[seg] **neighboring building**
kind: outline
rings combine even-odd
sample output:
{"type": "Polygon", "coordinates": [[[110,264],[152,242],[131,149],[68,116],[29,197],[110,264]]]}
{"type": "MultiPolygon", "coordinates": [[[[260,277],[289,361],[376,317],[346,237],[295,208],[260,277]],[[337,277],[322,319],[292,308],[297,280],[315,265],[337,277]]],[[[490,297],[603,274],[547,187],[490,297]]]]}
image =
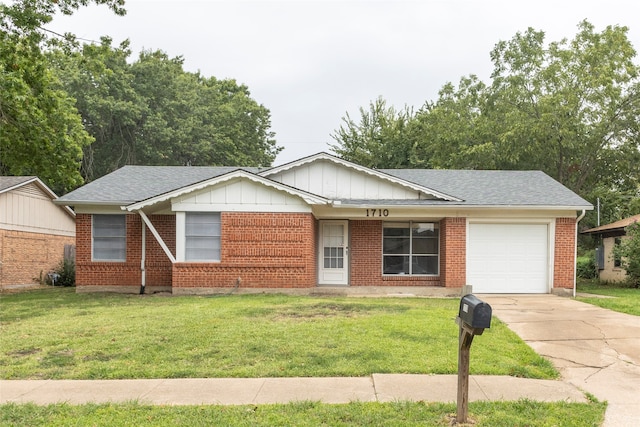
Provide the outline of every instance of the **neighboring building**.
{"type": "Polygon", "coordinates": [[[615,246],[620,244],[621,240],[626,238],[626,233],[625,228],[636,222],[640,222],[640,214],[638,214],[615,222],[583,231],[582,234],[589,234],[597,236],[601,239],[601,243],[597,249],[596,254],[596,261],[600,280],[604,281],[613,282],[622,281],[626,279],[626,272],[621,266],[621,259],[614,256],[613,249],[615,246]]]}
{"type": "Polygon", "coordinates": [[[39,178],[32,176],[0,176],[0,287],[7,287],[19,285],[32,285],[45,278],[48,272],[57,267],[63,259],[65,245],[75,245],[75,214],[69,207],[56,205],[51,201],[57,198],[56,194],[45,185],[39,178]]]}
{"type": "Polygon", "coordinates": [[[78,291],[148,291],[169,291],[180,294],[220,292],[237,285],[248,288],[309,288],[320,286],[436,286],[455,288],[468,284],[478,293],[531,293],[568,292],[574,288],[577,213],[593,206],[540,171],[416,170],[375,170],[345,161],[323,152],[274,168],[126,166],[56,200],[58,204],[76,207],[76,282],[78,291]]]}

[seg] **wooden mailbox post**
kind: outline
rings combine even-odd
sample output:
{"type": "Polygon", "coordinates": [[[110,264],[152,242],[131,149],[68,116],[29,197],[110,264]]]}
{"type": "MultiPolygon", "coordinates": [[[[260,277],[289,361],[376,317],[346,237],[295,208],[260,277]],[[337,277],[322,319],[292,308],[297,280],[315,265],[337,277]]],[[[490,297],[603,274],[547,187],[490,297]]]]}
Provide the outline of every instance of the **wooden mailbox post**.
{"type": "Polygon", "coordinates": [[[492,312],[490,305],[480,300],[472,294],[461,297],[459,312],[456,322],[459,326],[458,375],[457,402],[457,412],[456,421],[458,424],[467,422],[468,412],[469,365],[470,363],[470,349],[474,336],[483,334],[485,328],[490,328],[490,324],[492,312]]]}

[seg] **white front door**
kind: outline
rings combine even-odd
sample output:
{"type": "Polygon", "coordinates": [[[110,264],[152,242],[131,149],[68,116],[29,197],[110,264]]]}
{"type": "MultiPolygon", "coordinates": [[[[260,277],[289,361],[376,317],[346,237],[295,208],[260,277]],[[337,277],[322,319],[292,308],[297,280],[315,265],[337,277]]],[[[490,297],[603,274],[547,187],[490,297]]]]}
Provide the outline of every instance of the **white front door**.
{"type": "Polygon", "coordinates": [[[348,285],[348,278],[349,264],[348,259],[348,221],[329,220],[320,222],[319,255],[319,284],[332,285],[348,285]]]}

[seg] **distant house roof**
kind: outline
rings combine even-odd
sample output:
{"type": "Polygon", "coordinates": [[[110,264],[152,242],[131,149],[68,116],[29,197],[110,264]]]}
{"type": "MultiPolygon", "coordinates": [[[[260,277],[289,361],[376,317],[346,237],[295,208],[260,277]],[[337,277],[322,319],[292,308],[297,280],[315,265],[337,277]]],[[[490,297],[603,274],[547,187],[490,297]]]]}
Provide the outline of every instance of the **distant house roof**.
{"type": "MultiPolygon", "coordinates": [[[[370,170],[373,175],[383,175],[433,191],[442,196],[434,199],[412,200],[335,200],[347,205],[367,204],[373,202],[392,205],[491,207],[509,207],[556,208],[577,210],[594,208],[591,204],[558,182],[540,171],[439,170],[414,169],[391,169],[375,170],[353,165],[358,168],[370,170]]],[[[56,203],[70,205],[113,205],[126,206],[153,198],[239,170],[267,178],[275,173],[294,166],[288,165],[272,168],[173,166],[125,166],[57,199],[56,203]]],[[[310,162],[314,157],[325,159],[334,157],[325,153],[309,157],[310,162]]],[[[335,158],[345,164],[350,162],[335,158]]]]}
{"type": "MultiPolygon", "coordinates": [[[[25,186],[32,183],[37,186],[40,190],[52,200],[56,200],[57,196],[49,187],[36,176],[0,176],[0,194],[9,192],[25,186]]],[[[66,205],[67,204],[62,203],[62,207],[68,215],[75,219],[75,212],[66,205]]]]}
{"type": "Polygon", "coordinates": [[[599,234],[612,233],[619,232],[619,236],[624,234],[624,229],[630,225],[636,222],[640,222],[640,213],[627,218],[608,224],[582,231],[583,234],[599,234]]]}

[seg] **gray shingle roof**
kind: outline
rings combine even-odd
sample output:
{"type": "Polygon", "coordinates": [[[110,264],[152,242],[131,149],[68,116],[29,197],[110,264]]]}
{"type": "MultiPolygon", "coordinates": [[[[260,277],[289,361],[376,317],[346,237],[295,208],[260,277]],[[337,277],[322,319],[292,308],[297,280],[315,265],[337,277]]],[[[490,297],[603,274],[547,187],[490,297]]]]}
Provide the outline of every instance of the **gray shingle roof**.
{"type": "MultiPolygon", "coordinates": [[[[453,195],[463,200],[462,205],[473,206],[555,206],[583,208],[591,207],[591,204],[552,178],[540,171],[468,170],[393,169],[380,171],[388,174],[444,193],[453,195]]],[[[437,201],[430,201],[426,204],[452,205],[456,203],[437,201]]]]}
{"type": "Polygon", "coordinates": [[[33,176],[0,176],[0,192],[5,190],[27,182],[37,177],[33,176]]]}
{"type": "MultiPolygon", "coordinates": [[[[365,204],[374,202],[392,205],[455,206],[530,206],[590,208],[591,204],[541,171],[436,170],[413,169],[385,169],[380,172],[459,198],[463,202],[455,202],[440,200],[343,200],[344,204],[365,204]]],[[[257,173],[266,169],[254,168],[226,167],[144,166],[126,166],[57,199],[56,203],[69,205],[82,204],[110,204],[125,205],[141,201],[240,169],[253,173],[257,173]]]]}
{"type": "Polygon", "coordinates": [[[128,204],[145,200],[152,197],[240,169],[255,172],[259,168],[220,167],[149,166],[125,166],[57,199],[57,203],[62,203],[70,205],[77,203],[113,204],[128,204]]]}

